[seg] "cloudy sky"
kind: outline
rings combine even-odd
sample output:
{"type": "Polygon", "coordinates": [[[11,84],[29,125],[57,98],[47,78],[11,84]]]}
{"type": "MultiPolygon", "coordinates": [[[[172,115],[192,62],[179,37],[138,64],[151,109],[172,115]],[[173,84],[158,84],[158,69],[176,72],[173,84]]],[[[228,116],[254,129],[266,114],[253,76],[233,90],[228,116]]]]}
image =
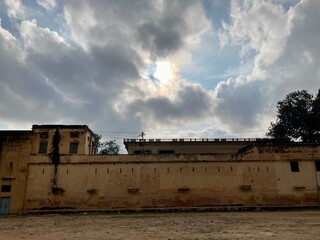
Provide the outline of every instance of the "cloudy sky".
{"type": "Polygon", "coordinates": [[[275,121],[276,103],[288,93],[297,90],[306,89],[315,94],[320,85],[320,0],[252,0],[246,1],[210,0],[103,0],[0,0],[0,129],[30,129],[32,124],[87,124],[94,131],[102,134],[107,139],[119,139],[135,137],[143,130],[147,138],[196,137],[263,137],[271,121],[275,121]]]}

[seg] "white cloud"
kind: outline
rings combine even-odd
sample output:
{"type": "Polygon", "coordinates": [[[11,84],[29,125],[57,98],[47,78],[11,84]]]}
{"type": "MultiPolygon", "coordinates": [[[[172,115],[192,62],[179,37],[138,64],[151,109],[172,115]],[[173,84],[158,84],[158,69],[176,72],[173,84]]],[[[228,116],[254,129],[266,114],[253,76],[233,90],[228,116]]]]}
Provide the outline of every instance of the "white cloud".
{"type": "Polygon", "coordinates": [[[18,111],[11,111],[6,105],[2,106],[2,112],[7,113],[1,120],[6,123],[10,119],[16,119],[19,112],[19,105],[29,112],[22,121],[31,121],[36,114],[38,122],[58,122],[62,120],[66,123],[88,123],[94,128],[102,129],[107,121],[108,129],[140,129],[144,126],[150,126],[153,122],[160,125],[169,123],[195,121],[198,114],[207,116],[206,109],[210,104],[210,95],[200,86],[183,82],[175,72],[175,81],[168,80],[160,89],[152,83],[150,79],[143,79],[140,75],[141,70],[158,58],[160,62],[176,60],[173,65],[174,71],[178,70],[177,66],[183,62],[184,48],[191,44],[196,44],[198,38],[208,27],[208,23],[199,3],[175,1],[171,5],[167,2],[162,2],[160,7],[148,1],[138,1],[134,3],[108,2],[97,1],[93,3],[89,2],[67,1],[64,6],[64,16],[72,37],[68,42],[57,32],[47,28],[39,26],[37,20],[22,20],[18,28],[21,39],[16,40],[9,32],[3,30],[3,35],[8,35],[3,43],[9,45],[9,37],[21,48],[16,51],[24,57],[23,61],[17,62],[16,53],[8,53],[9,57],[5,61],[12,59],[10,65],[16,69],[14,74],[10,73],[9,69],[3,71],[2,81],[5,87],[1,96],[2,102],[9,102],[9,106],[14,106],[18,111]],[[139,32],[144,28],[144,24],[151,26],[151,32],[139,32]],[[147,44],[140,40],[142,35],[151,40],[147,44]],[[158,117],[161,110],[163,114],[162,119],[166,119],[163,123],[158,117]],[[148,114],[149,123],[140,117],[148,114]],[[145,108],[136,105],[140,103],[145,104],[145,108]],[[179,13],[178,9],[184,9],[184,14],[179,13]],[[127,113],[133,113],[128,119],[127,113]],[[171,116],[165,118],[166,112],[171,116]],[[190,108],[194,108],[193,112],[189,111],[190,108]],[[168,104],[162,107],[163,102],[168,104]],[[193,8],[197,14],[192,13],[193,8]]]}
{"type": "Polygon", "coordinates": [[[35,20],[29,21],[25,20],[20,23],[20,33],[25,43],[25,47],[31,50],[36,53],[45,54],[56,55],[57,51],[61,53],[68,50],[68,46],[65,41],[63,37],[59,36],[57,32],[52,31],[48,28],[41,28],[37,26],[37,21],[35,20]]]}
{"type": "Polygon", "coordinates": [[[56,1],[54,0],[36,0],[37,3],[41,6],[47,10],[53,10],[57,5],[56,1]]]}
{"type": "MultiPolygon", "coordinates": [[[[149,64],[160,62],[170,62],[174,72],[178,73],[180,65],[189,60],[186,50],[190,44],[197,44],[202,33],[208,30],[210,26],[200,2],[186,1],[159,1],[151,3],[147,1],[123,2],[106,2],[96,1],[89,4],[94,4],[95,8],[90,7],[87,2],[82,2],[66,1],[64,8],[64,13],[68,27],[72,34],[73,38],[84,50],[93,54],[98,62],[107,64],[104,69],[109,69],[107,78],[94,79],[101,87],[117,80],[117,83],[124,82],[129,85],[122,85],[119,94],[120,98],[113,99],[114,106],[117,113],[122,115],[134,112],[133,117],[143,124],[160,123],[160,119],[154,118],[152,110],[148,111],[147,105],[160,107],[162,103],[168,103],[168,112],[175,108],[178,112],[185,111],[178,104],[171,101],[176,101],[181,90],[180,77],[176,74],[172,77],[173,81],[167,79],[167,83],[158,86],[152,84],[150,79],[145,79],[139,74],[145,71],[149,64]],[[107,67],[118,61],[111,70],[107,67]],[[112,53],[113,49],[117,49],[117,54],[112,53]],[[106,52],[110,45],[112,50],[106,52]],[[119,65],[123,70],[117,69],[119,65]],[[141,108],[136,105],[146,106],[141,108]],[[100,49],[97,53],[95,49],[100,49]],[[150,122],[146,121],[147,117],[150,122]]],[[[178,113],[172,115],[169,122],[182,121],[178,113]]],[[[190,84],[189,90],[196,89],[200,91],[204,90],[190,84]]],[[[166,108],[162,107],[164,113],[166,108]]],[[[158,112],[163,111],[158,108],[158,112]]],[[[189,115],[194,115],[189,111],[189,115]]],[[[185,121],[189,121],[186,116],[185,121]]]]}
{"type": "Polygon", "coordinates": [[[214,93],[215,95],[216,106],[214,111],[216,119],[220,122],[221,128],[232,132],[236,132],[240,130],[253,128],[262,127],[259,121],[259,117],[263,112],[266,105],[267,98],[266,94],[269,87],[265,82],[259,81],[250,81],[244,76],[239,76],[238,78],[220,82],[215,89],[214,93]]]}
{"type": "MultiPolygon", "coordinates": [[[[236,77],[224,79],[211,91],[198,84],[191,83],[189,79],[182,79],[180,72],[182,67],[192,66],[194,60],[190,50],[195,45],[205,43],[210,45],[210,40],[200,41],[204,33],[211,33],[216,36],[200,1],[149,1],[145,0],[127,1],[80,1],[68,0],[61,3],[64,13],[57,13],[65,22],[65,26],[55,30],[38,19],[17,21],[18,33],[14,35],[4,28],[0,28],[0,108],[2,125],[13,126],[12,122],[20,125],[24,122],[33,123],[85,123],[98,130],[130,131],[173,129],[180,135],[189,127],[197,130],[187,132],[188,136],[202,135],[211,131],[221,135],[244,132],[261,136],[267,129],[268,123],[274,116],[276,102],[284,97],[290,91],[305,88],[313,91],[319,86],[320,68],[319,64],[320,54],[318,45],[319,33],[319,3],[315,1],[304,1],[288,10],[270,1],[232,1],[230,20],[220,32],[224,44],[242,47],[241,58],[243,64],[234,68],[236,77]],[[156,71],[148,77],[149,68],[158,63],[164,63],[170,66],[170,72],[166,74],[166,81],[158,82],[153,78],[160,75],[156,71]]],[[[27,15],[21,1],[8,1],[7,6],[15,11],[15,17],[27,15]]],[[[215,52],[217,46],[210,48],[209,68],[219,60],[215,52]]],[[[55,8],[53,1],[37,2],[48,9],[55,8]]],[[[205,45],[200,52],[206,55],[205,45]]]]}
{"type": "Polygon", "coordinates": [[[319,37],[319,27],[316,23],[320,21],[319,16],[316,12],[320,10],[320,1],[306,0],[285,11],[281,5],[276,5],[269,1],[233,1],[231,7],[232,20],[230,24],[224,24],[225,30],[222,41],[228,38],[229,43],[242,46],[242,56],[245,62],[251,54],[254,60],[251,71],[245,77],[246,81],[241,77],[226,81],[222,81],[215,90],[218,97],[217,113],[221,113],[218,120],[227,125],[228,129],[239,129],[245,127],[261,126],[267,129],[268,121],[274,117],[276,102],[282,99],[289,92],[302,89],[306,89],[315,92],[319,86],[319,62],[314,61],[320,57],[316,41],[319,37]],[[236,120],[233,124],[230,120],[236,120]]]}
{"type": "Polygon", "coordinates": [[[241,53],[244,58],[248,54],[255,53],[255,60],[253,68],[253,79],[262,79],[267,77],[267,72],[263,71],[264,67],[274,63],[281,55],[286,45],[287,37],[290,35],[292,26],[290,18],[281,5],[275,5],[270,1],[244,1],[240,3],[239,1],[232,1],[231,8],[231,14],[232,22],[229,24],[224,23],[223,25],[226,31],[221,37],[222,44],[226,44],[226,38],[229,37],[232,44],[241,45],[242,49],[241,53]]]}
{"type": "Polygon", "coordinates": [[[26,13],[25,8],[21,0],[5,0],[5,4],[9,7],[8,8],[7,12],[9,17],[11,18],[24,19],[26,17],[26,13]]]}
{"type": "Polygon", "coordinates": [[[0,20],[0,38],[3,45],[2,47],[6,49],[11,49],[17,47],[18,43],[19,44],[15,37],[8,31],[5,29],[1,27],[1,18],[0,20]]]}

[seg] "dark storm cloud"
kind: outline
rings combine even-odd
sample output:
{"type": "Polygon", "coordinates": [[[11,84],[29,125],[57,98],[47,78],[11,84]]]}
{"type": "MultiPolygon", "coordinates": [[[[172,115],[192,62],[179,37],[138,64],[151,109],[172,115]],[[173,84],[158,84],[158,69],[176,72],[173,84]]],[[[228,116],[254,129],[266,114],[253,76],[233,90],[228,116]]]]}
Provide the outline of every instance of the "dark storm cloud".
{"type": "Polygon", "coordinates": [[[141,118],[141,121],[146,120],[156,123],[160,123],[164,125],[171,124],[171,125],[187,123],[186,122],[208,117],[212,113],[213,107],[213,99],[211,95],[205,90],[201,86],[195,85],[181,84],[175,98],[171,100],[167,96],[163,96],[151,97],[144,100],[138,99],[127,106],[127,115],[131,115],[137,118],[141,118]]]}
{"type": "Polygon", "coordinates": [[[215,90],[217,94],[216,97],[216,101],[215,114],[222,124],[227,126],[234,131],[241,129],[247,129],[253,126],[259,125],[258,115],[264,112],[266,104],[268,106],[268,100],[267,93],[270,88],[266,82],[260,81],[247,81],[244,77],[240,77],[237,79],[229,79],[228,81],[219,83],[215,90]]]}
{"type": "Polygon", "coordinates": [[[1,118],[4,120],[9,121],[14,118],[17,122],[30,121],[34,118],[36,111],[41,112],[46,111],[46,107],[49,103],[51,101],[59,102],[59,98],[52,94],[50,87],[44,83],[41,75],[28,68],[23,59],[21,48],[19,43],[11,36],[2,30],[2,34],[0,34],[0,67],[1,77],[0,86],[1,118]]]}
{"type": "Polygon", "coordinates": [[[190,16],[197,4],[193,1],[163,1],[163,13],[155,17],[142,22],[138,27],[138,39],[144,49],[148,49],[153,55],[153,57],[165,57],[176,52],[182,48],[185,47],[188,35],[189,34],[193,34],[193,31],[197,31],[201,32],[202,29],[197,29],[199,26],[194,25],[190,16]]]}
{"type": "Polygon", "coordinates": [[[92,72],[92,75],[98,85],[113,87],[119,84],[118,88],[119,87],[124,87],[123,84],[129,80],[134,81],[140,78],[139,77],[138,66],[141,65],[141,60],[137,54],[131,49],[125,49],[120,45],[113,45],[115,46],[97,47],[93,47],[91,50],[91,54],[93,61],[90,62],[90,68],[92,72]]]}
{"type": "Polygon", "coordinates": [[[139,37],[143,48],[146,49],[146,48],[151,50],[155,56],[161,57],[165,57],[171,53],[174,53],[178,49],[183,46],[182,38],[179,31],[173,30],[170,26],[156,25],[153,23],[143,23],[139,28],[139,37]]]}
{"type": "MultiPolygon", "coordinates": [[[[188,122],[188,114],[194,120],[202,106],[207,99],[201,100],[204,94],[202,87],[190,87],[186,84],[177,97],[179,103],[173,103],[174,107],[170,106],[170,101],[166,96],[152,99],[148,102],[139,98],[135,104],[126,103],[124,98],[121,102],[121,96],[128,91],[138,96],[141,90],[148,87],[146,82],[141,81],[140,70],[146,67],[143,62],[141,53],[138,49],[143,46],[142,52],[153,55],[157,59],[177,52],[187,44],[187,39],[194,35],[198,37],[204,26],[201,17],[199,25],[196,20],[189,24],[190,17],[185,14],[193,11],[193,7],[197,6],[201,11],[201,5],[190,1],[178,1],[166,2],[162,5],[161,1],[152,2],[146,1],[97,1],[89,2],[67,1],[65,5],[65,11],[68,26],[76,41],[85,46],[84,57],[80,57],[84,66],[79,67],[77,75],[89,78],[98,89],[92,102],[89,95],[85,90],[81,99],[90,102],[82,107],[92,106],[91,111],[98,110],[99,114],[91,113],[90,116],[97,116],[109,123],[109,127],[116,129],[134,128],[141,129],[141,125],[145,124],[144,120],[136,116],[142,111],[148,115],[152,114],[153,109],[166,115],[170,115],[170,119],[185,117],[188,122]],[[130,114],[126,115],[122,112],[115,111],[114,104],[120,102],[130,114]],[[197,102],[192,103],[192,98],[185,98],[190,89],[190,96],[198,94],[197,102]],[[190,113],[187,109],[194,108],[193,104],[198,104],[194,112],[190,113]],[[150,108],[150,113],[146,112],[150,108]]],[[[104,126],[97,119],[94,126],[104,126]]],[[[140,94],[141,98],[146,98],[146,94],[143,90],[140,94]]]]}
{"type": "Polygon", "coordinates": [[[88,2],[70,1],[66,1],[65,10],[67,17],[67,21],[75,37],[84,42],[91,44],[100,44],[120,42],[126,46],[136,44],[143,47],[145,51],[150,53],[155,58],[160,58],[176,52],[185,46],[188,37],[199,34],[207,27],[204,14],[201,3],[192,1],[180,1],[175,0],[171,1],[90,1],[90,7],[88,2]],[[197,17],[192,15],[199,13],[197,17]],[[192,18],[199,17],[196,20],[192,18]],[[82,25],[86,26],[85,30],[82,25]],[[99,24],[95,23],[99,20],[99,24]]]}

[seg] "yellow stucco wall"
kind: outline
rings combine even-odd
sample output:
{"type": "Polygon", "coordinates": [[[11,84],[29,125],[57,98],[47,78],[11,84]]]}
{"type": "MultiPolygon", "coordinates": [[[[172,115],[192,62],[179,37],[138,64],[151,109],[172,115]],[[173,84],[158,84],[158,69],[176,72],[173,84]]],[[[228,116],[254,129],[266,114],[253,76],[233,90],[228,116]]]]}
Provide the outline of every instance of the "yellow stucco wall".
{"type": "MultiPolygon", "coordinates": [[[[91,149],[92,145],[92,134],[91,130],[84,128],[74,128],[70,129],[66,128],[62,128],[56,127],[59,129],[60,139],[59,146],[59,150],[60,154],[69,154],[70,143],[78,143],[78,150],[77,154],[90,154],[92,153],[91,149]],[[69,134],[73,132],[79,132],[79,137],[72,138],[69,134]]],[[[56,129],[51,127],[45,128],[44,126],[40,128],[34,128],[33,131],[32,146],[31,151],[31,155],[44,155],[49,154],[52,148],[53,144],[53,139],[56,129]],[[39,146],[41,142],[47,143],[47,153],[43,154],[39,154],[39,146]],[[41,133],[47,133],[49,137],[45,138],[41,138],[41,133]]]]}
{"type": "MultiPolygon", "coordinates": [[[[61,128],[59,148],[60,154],[60,162],[56,165],[52,164],[49,158],[49,154],[52,144],[55,128],[44,129],[43,125],[40,129],[35,128],[23,135],[1,138],[0,171],[0,186],[11,185],[11,192],[0,192],[0,197],[10,197],[10,214],[37,209],[53,209],[60,208],[83,209],[153,208],[166,207],[228,206],[233,205],[255,206],[266,205],[312,205],[319,204],[319,194],[320,172],[315,170],[315,161],[320,161],[320,146],[299,144],[281,145],[267,144],[263,143],[235,150],[240,146],[232,145],[225,146],[220,142],[210,149],[216,154],[110,155],[111,156],[91,155],[92,132],[85,128],[74,129],[61,128]],[[48,141],[48,153],[39,155],[39,145],[41,141],[48,141]],[[70,142],[79,142],[77,154],[69,154],[70,142]],[[299,172],[292,172],[290,161],[297,161],[299,166],[299,172]],[[79,131],[79,137],[73,139],[70,135],[70,131],[79,131]],[[52,191],[54,175],[56,170],[56,192],[52,191]],[[40,138],[40,132],[48,132],[47,139],[40,138]]],[[[198,151],[203,151],[209,146],[200,144],[198,151]]],[[[198,148],[194,144],[192,149],[198,148]]]]}
{"type": "MultiPolygon", "coordinates": [[[[52,149],[53,139],[56,129],[59,129],[59,135],[60,139],[59,144],[59,155],[68,155],[68,156],[80,154],[92,154],[92,149],[93,133],[87,126],[83,125],[34,125],[32,131],[21,131],[17,130],[9,131],[0,131],[0,203],[1,209],[0,214],[6,214],[7,210],[12,214],[21,212],[24,208],[26,186],[27,180],[28,165],[30,159],[44,159],[48,164],[49,160],[49,155],[52,149]],[[74,154],[69,154],[70,143],[74,142],[78,144],[78,151],[74,154]],[[39,147],[41,142],[47,144],[47,148],[45,153],[39,153],[39,147]],[[70,133],[78,133],[75,137],[70,133]]],[[[36,185],[42,186],[43,182],[36,185]]]]}
{"type": "Polygon", "coordinates": [[[61,158],[61,163],[58,167],[58,186],[63,189],[63,193],[55,194],[51,193],[51,180],[53,176],[54,168],[45,157],[41,158],[34,157],[30,160],[25,203],[25,210],[48,208],[103,209],[128,208],[186,207],[207,206],[236,205],[254,206],[261,205],[311,205],[318,204],[318,198],[316,174],[320,177],[319,172],[315,172],[313,159],[319,159],[319,153],[310,148],[299,150],[297,154],[293,154],[285,152],[277,153],[269,148],[260,149],[256,147],[241,155],[226,154],[206,155],[148,155],[90,156],[65,156],[61,158]],[[299,172],[291,172],[290,160],[299,160],[299,172]]]}
{"type": "Polygon", "coordinates": [[[23,206],[25,194],[26,186],[25,188],[28,168],[28,164],[29,160],[31,143],[31,137],[28,133],[24,135],[22,135],[4,139],[1,142],[0,165],[0,184],[1,188],[4,185],[11,186],[10,192],[0,192],[0,198],[6,197],[10,198],[10,202],[9,213],[18,213],[23,210],[23,206]]]}

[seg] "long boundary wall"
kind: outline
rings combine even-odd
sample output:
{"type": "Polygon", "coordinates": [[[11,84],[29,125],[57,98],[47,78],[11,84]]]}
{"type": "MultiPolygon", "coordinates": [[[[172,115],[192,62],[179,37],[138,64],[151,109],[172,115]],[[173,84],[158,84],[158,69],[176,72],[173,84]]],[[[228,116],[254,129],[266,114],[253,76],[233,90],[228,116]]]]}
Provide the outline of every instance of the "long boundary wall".
{"type": "Polygon", "coordinates": [[[299,146],[287,147],[280,147],[256,146],[235,154],[191,155],[151,155],[147,156],[139,155],[101,156],[61,156],[61,162],[57,167],[57,189],[52,189],[52,178],[54,174],[54,167],[46,157],[33,156],[30,160],[24,206],[25,211],[48,209],[92,209],[97,210],[120,209],[161,208],[184,207],[233,206],[248,206],[319,205],[319,189],[318,182],[320,175],[314,164],[320,159],[318,147],[299,146]],[[298,166],[298,171],[292,169],[291,162],[296,162],[298,166]]]}

